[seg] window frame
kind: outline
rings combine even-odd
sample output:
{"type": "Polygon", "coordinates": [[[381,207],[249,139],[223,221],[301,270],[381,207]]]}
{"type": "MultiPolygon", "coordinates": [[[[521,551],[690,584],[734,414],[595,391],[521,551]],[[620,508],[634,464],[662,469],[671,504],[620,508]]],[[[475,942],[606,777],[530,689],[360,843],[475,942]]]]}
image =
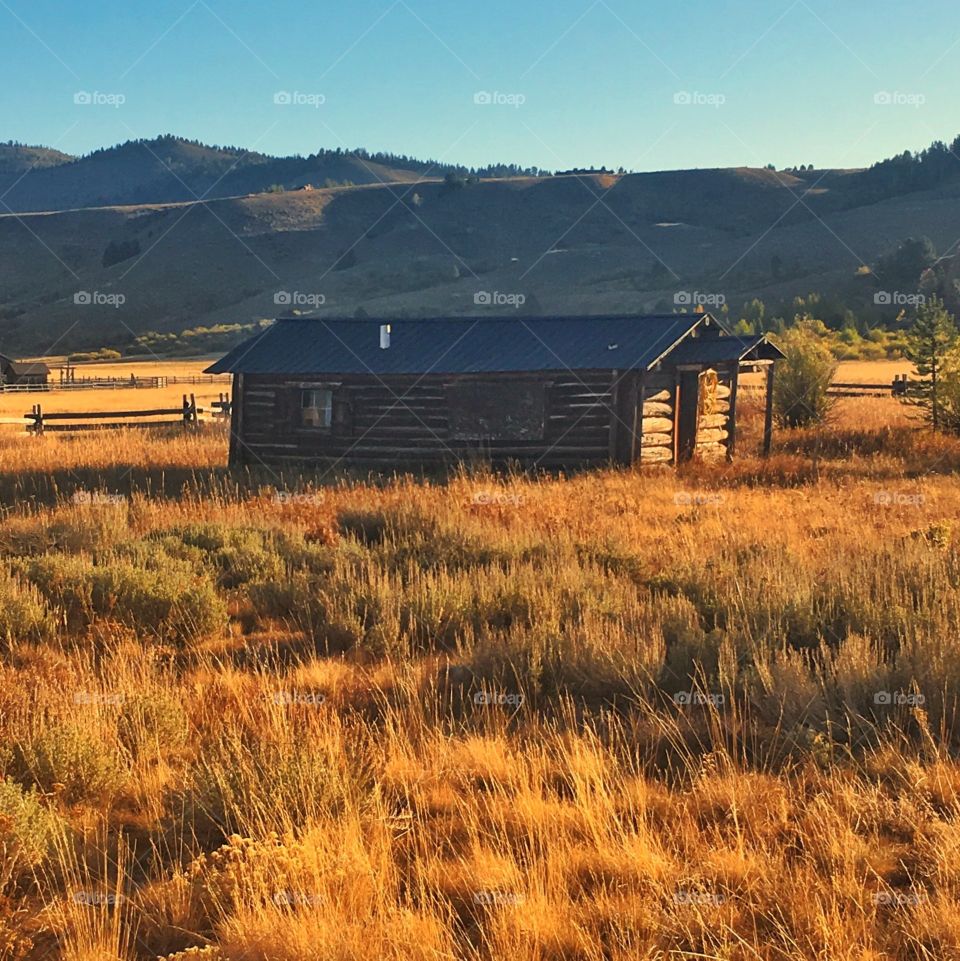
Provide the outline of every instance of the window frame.
{"type": "MultiPolygon", "coordinates": [[[[335,389],[328,386],[300,388],[300,398],[298,424],[299,429],[311,431],[332,431],[334,419],[334,403],[335,389]],[[307,410],[317,410],[322,412],[322,422],[318,424],[306,423],[305,414],[307,410]],[[325,402],[321,405],[305,403],[310,395],[325,395],[325,402]]],[[[314,396],[309,399],[316,399],[314,396]]]]}
{"type": "Polygon", "coordinates": [[[291,413],[292,428],[295,433],[307,436],[319,436],[340,435],[349,436],[352,432],[352,401],[340,381],[318,380],[290,383],[289,387],[295,392],[291,399],[293,407],[291,413]],[[305,424],[303,420],[303,411],[310,408],[304,407],[305,395],[309,392],[329,392],[328,423],[315,426],[305,424]],[[345,410],[348,416],[344,416],[345,410]]]}
{"type": "Polygon", "coordinates": [[[551,404],[551,390],[554,380],[534,377],[498,377],[494,374],[463,377],[447,381],[444,385],[445,402],[448,420],[448,437],[452,440],[470,444],[493,442],[539,443],[545,441],[548,435],[551,404]],[[458,396],[458,390],[466,389],[484,389],[490,397],[502,401],[505,393],[512,389],[537,393],[536,402],[540,409],[541,418],[533,432],[510,430],[508,424],[502,424],[485,432],[467,431],[464,427],[456,425],[455,408],[467,409],[458,396]]]}

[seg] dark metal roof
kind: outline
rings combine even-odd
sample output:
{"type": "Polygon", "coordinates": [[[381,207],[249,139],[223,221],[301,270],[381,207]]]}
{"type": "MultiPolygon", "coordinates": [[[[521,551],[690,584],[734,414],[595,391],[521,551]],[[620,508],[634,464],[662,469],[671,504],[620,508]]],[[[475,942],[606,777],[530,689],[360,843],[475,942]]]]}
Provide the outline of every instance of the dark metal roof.
{"type": "Polygon", "coordinates": [[[717,322],[707,314],[642,315],[550,317],[463,317],[421,320],[284,318],[230,351],[227,355],[207,369],[208,373],[291,374],[376,374],[472,373],[582,369],[646,369],[654,365],[701,324],[711,325],[717,322]],[[380,348],[380,327],[386,323],[391,326],[390,347],[380,348]]]}
{"type": "Polygon", "coordinates": [[[41,362],[14,362],[9,365],[10,372],[19,376],[33,375],[31,376],[49,375],[50,371],[49,367],[45,364],[41,362]]]}
{"type": "Polygon", "coordinates": [[[48,375],[51,371],[45,363],[39,362],[18,361],[0,353],[0,367],[6,369],[11,373],[19,376],[30,375],[48,375]]]}
{"type": "Polygon", "coordinates": [[[778,348],[764,337],[743,338],[735,336],[689,338],[683,341],[670,356],[671,363],[700,363],[715,364],[739,361],[774,360],[785,356],[778,348]]]}

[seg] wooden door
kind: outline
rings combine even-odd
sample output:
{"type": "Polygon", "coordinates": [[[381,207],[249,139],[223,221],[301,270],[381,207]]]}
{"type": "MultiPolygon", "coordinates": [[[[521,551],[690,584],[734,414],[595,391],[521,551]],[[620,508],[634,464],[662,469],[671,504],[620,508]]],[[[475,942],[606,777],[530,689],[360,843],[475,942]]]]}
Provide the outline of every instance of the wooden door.
{"type": "Polygon", "coordinates": [[[700,370],[681,370],[679,382],[679,396],[677,400],[677,462],[691,460],[696,449],[700,402],[700,370]]]}

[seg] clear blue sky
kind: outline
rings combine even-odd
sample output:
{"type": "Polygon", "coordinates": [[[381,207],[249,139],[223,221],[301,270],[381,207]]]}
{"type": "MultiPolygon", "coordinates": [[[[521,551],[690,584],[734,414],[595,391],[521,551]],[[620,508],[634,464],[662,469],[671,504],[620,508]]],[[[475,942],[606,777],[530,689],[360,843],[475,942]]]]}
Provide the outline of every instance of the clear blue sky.
{"type": "Polygon", "coordinates": [[[921,8],[895,0],[746,0],[643,3],[620,0],[491,0],[478,4],[437,0],[350,0],[344,3],[236,0],[123,1],[0,0],[0,139],[52,145],[72,154],[163,132],[277,154],[313,152],[321,147],[362,146],[475,165],[502,160],[551,168],[601,164],[640,170],[741,165],[857,166],[960,133],[960,21],[955,0],[931,0],[921,8]],[[73,103],[81,91],[124,97],[122,106],[73,103]],[[322,105],[273,103],[278,92],[324,98],[322,105]],[[489,104],[474,103],[478,92],[499,95],[489,104]]]}

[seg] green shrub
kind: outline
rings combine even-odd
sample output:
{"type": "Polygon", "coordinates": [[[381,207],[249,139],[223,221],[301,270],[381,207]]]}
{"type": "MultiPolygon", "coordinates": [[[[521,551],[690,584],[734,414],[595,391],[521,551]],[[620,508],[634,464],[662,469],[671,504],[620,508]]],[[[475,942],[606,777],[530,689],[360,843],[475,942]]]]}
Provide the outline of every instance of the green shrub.
{"type": "Polygon", "coordinates": [[[114,349],[103,347],[96,351],[76,352],[69,355],[68,359],[72,362],[84,362],[108,360],[116,360],[121,358],[121,353],[114,349]]]}
{"type": "Polygon", "coordinates": [[[86,802],[95,803],[111,798],[123,788],[127,777],[117,752],[117,745],[110,742],[95,725],[58,721],[41,728],[29,737],[14,743],[11,754],[11,772],[19,783],[35,786],[45,793],[60,793],[66,803],[86,802]]]}
{"type": "Polygon", "coordinates": [[[191,564],[158,555],[151,566],[143,566],[126,559],[110,559],[97,563],[85,557],[73,557],[57,554],[31,560],[24,569],[27,576],[50,602],[60,608],[73,628],[85,625],[96,615],[112,617],[127,625],[159,637],[184,642],[208,635],[223,628],[226,618],[226,605],[207,577],[197,573],[191,564]]]}
{"type": "Polygon", "coordinates": [[[377,655],[403,656],[412,652],[447,650],[470,646],[481,639],[514,631],[522,633],[536,626],[556,636],[568,631],[575,633],[586,623],[617,623],[636,606],[636,588],[627,578],[608,578],[595,567],[568,566],[562,557],[555,566],[526,561],[471,564],[471,577],[460,576],[456,565],[415,564],[411,558],[403,564],[383,563],[374,556],[362,562],[337,550],[335,568],[322,579],[300,571],[284,582],[266,582],[250,585],[250,600],[261,615],[286,619],[324,651],[340,651],[356,647],[377,655]]]}
{"type": "Polygon", "coordinates": [[[255,581],[284,578],[287,567],[282,551],[292,539],[276,531],[212,524],[204,524],[158,532],[148,543],[150,550],[155,550],[158,541],[169,555],[191,560],[199,570],[215,568],[218,586],[230,589],[255,581]]]}
{"type": "Polygon", "coordinates": [[[774,388],[774,410],[779,423],[786,427],[803,427],[823,420],[830,406],[828,389],[835,376],[837,363],[813,322],[802,322],[777,338],[777,344],[786,356],[778,363],[774,388]]]}
{"type": "Polygon", "coordinates": [[[39,867],[50,857],[56,837],[64,830],[64,822],[56,813],[45,807],[35,790],[24,791],[22,786],[8,779],[0,780],[0,857],[4,864],[4,872],[9,870],[14,876],[39,867]]]}
{"type": "Polygon", "coordinates": [[[366,547],[391,570],[403,570],[412,563],[422,567],[460,570],[497,564],[504,565],[512,561],[525,559],[539,550],[522,550],[516,545],[491,540],[481,534],[464,531],[460,526],[426,515],[415,509],[400,507],[385,510],[341,512],[337,517],[338,528],[366,547]]]}
{"type": "Polygon", "coordinates": [[[43,598],[36,588],[0,571],[0,643],[8,644],[16,640],[42,640],[52,636],[55,629],[55,621],[43,598]]]}
{"type": "Polygon", "coordinates": [[[189,812],[204,833],[214,828],[226,834],[237,830],[239,817],[250,823],[307,823],[313,818],[327,818],[342,811],[369,770],[371,760],[368,747],[359,733],[352,739],[350,752],[342,751],[337,738],[324,737],[325,725],[315,712],[297,722],[282,721],[271,732],[271,736],[249,737],[234,733],[223,733],[203,743],[197,762],[191,769],[186,800],[189,812]]]}
{"type": "Polygon", "coordinates": [[[132,757],[151,756],[166,756],[167,752],[181,750],[189,738],[190,728],[189,719],[181,701],[166,689],[158,687],[149,692],[124,697],[117,719],[117,729],[119,740],[132,757]]]}
{"type": "Polygon", "coordinates": [[[87,624],[94,614],[92,594],[92,564],[84,558],[58,554],[52,554],[25,562],[20,568],[25,576],[51,604],[55,605],[62,613],[71,631],[87,624]]]}
{"type": "Polygon", "coordinates": [[[78,509],[59,517],[48,526],[46,531],[47,543],[66,553],[92,552],[110,549],[129,537],[127,505],[122,502],[88,503],[83,505],[83,492],[77,492],[74,496],[78,509]]]}

